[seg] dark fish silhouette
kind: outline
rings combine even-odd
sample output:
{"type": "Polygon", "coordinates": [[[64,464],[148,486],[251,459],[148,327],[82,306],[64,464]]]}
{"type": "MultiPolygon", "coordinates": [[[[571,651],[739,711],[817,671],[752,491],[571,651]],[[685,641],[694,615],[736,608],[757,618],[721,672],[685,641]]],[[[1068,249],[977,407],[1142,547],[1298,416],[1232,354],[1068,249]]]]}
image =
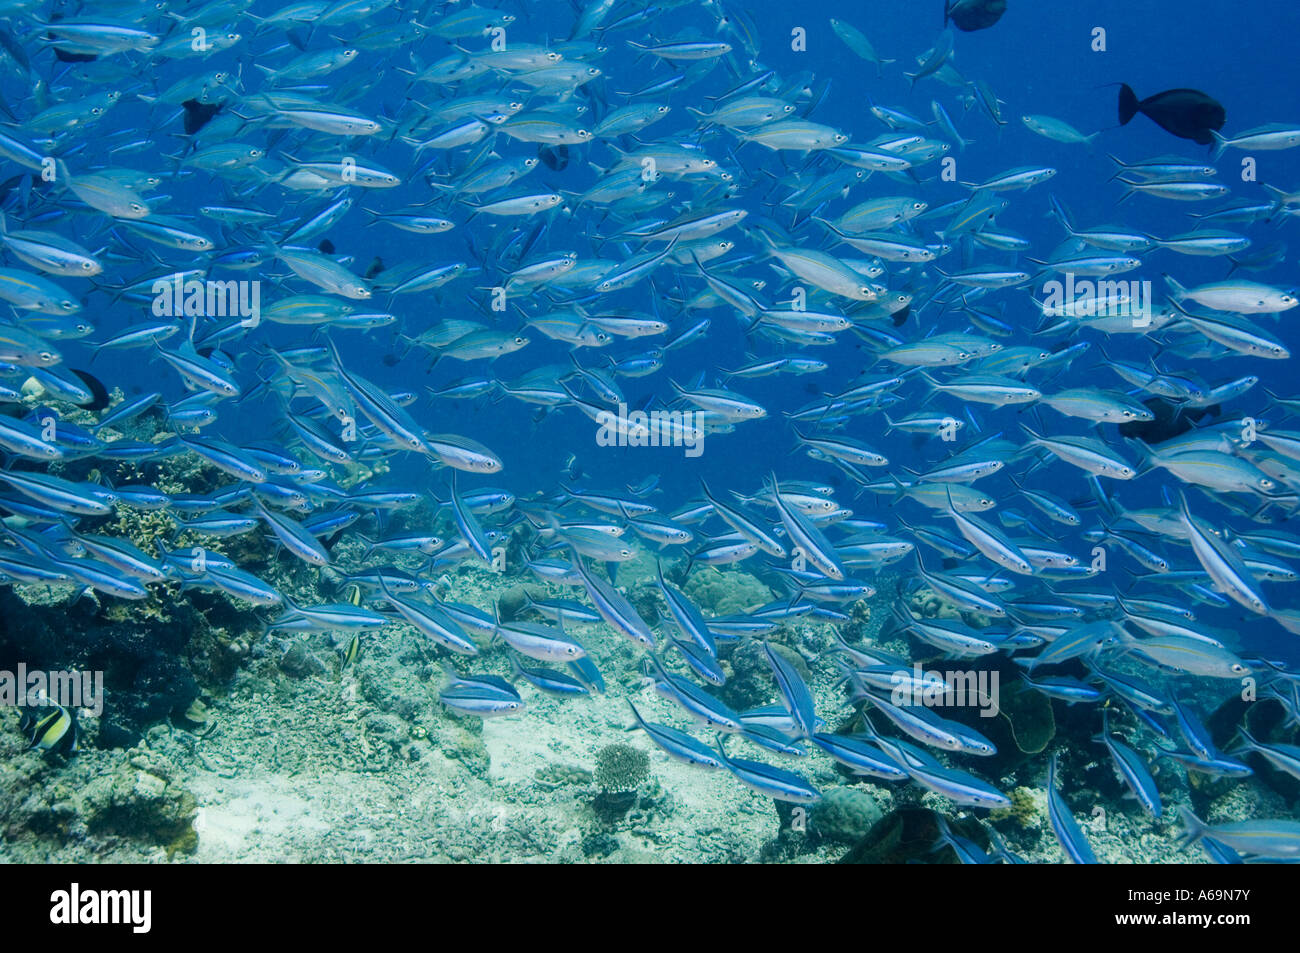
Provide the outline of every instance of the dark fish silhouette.
{"type": "Polygon", "coordinates": [[[92,62],[97,60],[97,56],[93,54],[72,53],[56,46],[53,49],[56,59],[61,62],[72,63],[77,63],[92,62]]]}
{"type": "Polygon", "coordinates": [[[1205,408],[1186,409],[1164,398],[1154,397],[1143,402],[1146,407],[1154,413],[1155,417],[1152,421],[1133,421],[1118,425],[1118,431],[1123,436],[1140,438],[1150,447],[1188,432],[1198,422],[1207,416],[1217,417],[1221,409],[1218,404],[1205,408]]]}
{"type": "Polygon", "coordinates": [[[555,146],[539,145],[538,152],[539,157],[548,168],[555,171],[561,171],[566,168],[569,162],[569,150],[566,144],[555,146]]]}
{"type": "Polygon", "coordinates": [[[381,258],[375,257],[364,274],[364,278],[368,280],[377,276],[385,271],[386,267],[381,258]]]}
{"type": "Polygon", "coordinates": [[[1213,140],[1212,131],[1221,130],[1225,123],[1226,111],[1220,103],[1201,91],[1189,89],[1168,90],[1139,101],[1131,87],[1121,83],[1119,98],[1119,125],[1126,125],[1139,111],[1174,136],[1209,145],[1213,140]]]}
{"type": "Polygon", "coordinates": [[[334,244],[328,238],[324,238],[318,245],[318,250],[327,255],[333,254],[336,249],[334,244]]]}
{"type": "Polygon", "coordinates": [[[223,103],[202,103],[194,99],[183,101],[184,115],[184,130],[187,135],[192,135],[202,129],[223,108],[223,103]]]}
{"type": "Polygon", "coordinates": [[[972,32],[992,27],[1000,20],[1006,10],[1008,0],[945,0],[945,27],[951,22],[964,32],[972,32]]]}
{"type": "Polygon", "coordinates": [[[97,411],[106,408],[110,402],[110,396],[104,384],[88,372],[75,368],[69,368],[84,384],[94,397],[91,403],[82,405],[86,410],[97,411]]]}

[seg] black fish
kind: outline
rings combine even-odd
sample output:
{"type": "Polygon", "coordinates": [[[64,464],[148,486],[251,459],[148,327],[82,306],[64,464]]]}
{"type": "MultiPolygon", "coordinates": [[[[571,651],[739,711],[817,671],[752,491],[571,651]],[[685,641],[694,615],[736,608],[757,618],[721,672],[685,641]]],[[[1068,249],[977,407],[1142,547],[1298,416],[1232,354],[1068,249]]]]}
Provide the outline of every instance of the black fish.
{"type": "Polygon", "coordinates": [[[336,249],[333,243],[327,237],[318,244],[318,250],[323,253],[329,255],[334,253],[336,249]]]}
{"type": "Polygon", "coordinates": [[[387,269],[381,258],[375,257],[364,274],[364,278],[368,280],[380,274],[387,269]]]}
{"type": "Polygon", "coordinates": [[[1226,119],[1226,109],[1217,101],[1201,91],[1189,89],[1176,89],[1162,92],[1141,101],[1127,84],[1121,84],[1118,104],[1120,125],[1126,125],[1139,111],[1173,135],[1205,145],[1213,141],[1212,131],[1222,130],[1226,119]]]}
{"type": "Polygon", "coordinates": [[[202,103],[194,99],[183,101],[182,105],[185,111],[183,120],[185,134],[192,135],[200,130],[220,112],[223,107],[224,103],[202,103]]]}
{"type": "Polygon", "coordinates": [[[69,368],[87,387],[93,396],[92,403],[82,405],[85,409],[96,411],[106,408],[111,401],[105,385],[92,375],[85,371],[74,368],[69,368]]]}
{"type": "Polygon", "coordinates": [[[569,163],[569,150],[567,145],[561,144],[557,146],[538,145],[538,156],[549,169],[556,171],[563,171],[569,163]]]}
{"type": "Polygon", "coordinates": [[[945,28],[951,20],[963,32],[970,32],[990,28],[998,22],[1006,11],[1007,0],[945,0],[945,28]]]}
{"type": "Polygon", "coordinates": [[[894,327],[901,327],[906,321],[910,313],[910,305],[909,305],[896,312],[891,316],[891,320],[894,327]]]}
{"type": "Polygon", "coordinates": [[[1143,402],[1146,407],[1154,413],[1156,419],[1149,421],[1133,421],[1118,425],[1118,431],[1122,436],[1139,438],[1151,446],[1176,437],[1191,430],[1194,424],[1209,415],[1217,416],[1221,409],[1218,404],[1205,408],[1185,409],[1164,398],[1154,397],[1143,402]]]}
{"type": "Polygon", "coordinates": [[[79,727],[77,723],[75,710],[56,705],[24,708],[19,725],[20,732],[31,734],[27,750],[39,750],[44,754],[75,755],[79,750],[79,727]]]}

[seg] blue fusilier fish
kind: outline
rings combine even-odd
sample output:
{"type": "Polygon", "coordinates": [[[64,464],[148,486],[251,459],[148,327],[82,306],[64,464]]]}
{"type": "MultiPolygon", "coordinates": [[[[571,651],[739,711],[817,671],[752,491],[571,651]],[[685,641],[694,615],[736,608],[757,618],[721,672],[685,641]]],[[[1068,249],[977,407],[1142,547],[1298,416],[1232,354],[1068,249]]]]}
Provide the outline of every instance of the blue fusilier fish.
{"type": "Polygon", "coordinates": [[[1217,750],[1208,729],[1192,709],[1173,696],[1170,700],[1180,734],[1188,748],[1203,759],[1210,760],[1216,756],[1217,750]]]}
{"type": "Polygon", "coordinates": [[[739,781],[758,793],[777,800],[806,805],[816,803],[821,797],[820,792],[801,776],[792,772],[759,762],[728,757],[725,752],[725,739],[719,735],[716,739],[721,761],[739,781]]]}
{"type": "Polygon", "coordinates": [[[331,561],[329,553],[312,534],[291,518],[271,511],[259,500],[254,499],[254,503],[256,510],[278,540],[291,553],[311,565],[320,567],[329,565],[331,561]]]}
{"type": "Polygon", "coordinates": [[[1049,763],[1047,783],[1049,821],[1066,856],[1075,864],[1093,864],[1098,863],[1096,856],[1066,803],[1059,793],[1056,786],[1056,777],[1058,753],[1054,752],[1049,763]]]}
{"type": "Polygon", "coordinates": [[[775,474],[771,474],[771,498],[776,507],[791,542],[810,564],[828,578],[840,581],[846,578],[846,573],[832,545],[822,532],[801,512],[782,498],[775,474]]]}
{"type": "Polygon", "coordinates": [[[670,757],[694,767],[715,768],[723,768],[723,761],[712,748],[685,732],[666,726],[645,721],[634,704],[629,700],[629,704],[637,723],[649,736],[653,742],[666,752],[670,757]]]}
{"type": "Polygon", "coordinates": [[[935,820],[941,834],[933,849],[936,851],[948,846],[952,848],[961,864],[990,864],[994,862],[991,856],[977,845],[974,841],[953,832],[946,818],[936,813],[935,820]]]}
{"type": "Polygon", "coordinates": [[[901,730],[921,743],[949,751],[986,756],[996,755],[996,747],[983,735],[959,722],[942,718],[923,706],[905,705],[895,705],[866,691],[861,697],[853,700],[865,700],[881,712],[901,730]]]}
{"type": "Polygon", "coordinates": [[[1238,752],[1248,751],[1257,753],[1275,768],[1300,780],[1300,746],[1276,742],[1262,743],[1250,734],[1245,727],[1238,727],[1238,733],[1244,742],[1238,752]]]}
{"type": "Polygon", "coordinates": [[[1109,709],[1104,709],[1103,714],[1103,730],[1096,740],[1103,741],[1110,753],[1117,772],[1124,781],[1136,799],[1151,816],[1158,820],[1162,815],[1162,804],[1157,786],[1149,771],[1136,751],[1113,737],[1109,725],[1109,709]]]}
{"type": "Polygon", "coordinates": [[[775,558],[784,558],[787,550],[773,535],[762,527],[758,522],[741,511],[724,503],[713,495],[706,484],[701,480],[701,488],[704,496],[710,505],[714,514],[725,522],[741,536],[762,551],[775,558]]]}
{"type": "Polygon", "coordinates": [[[639,614],[628,599],[620,593],[609,583],[594,574],[585,565],[576,548],[572,548],[572,569],[577,575],[586,589],[589,597],[603,619],[616,631],[642,646],[653,648],[655,641],[649,626],[639,614]]]}
{"type": "Polygon", "coordinates": [[[383,615],[350,603],[321,604],[303,607],[287,597],[282,597],[286,610],[282,616],[267,625],[270,631],[361,631],[380,628],[388,624],[390,620],[383,615]]]}
{"type": "Polygon", "coordinates": [[[988,835],[1000,860],[1006,864],[1022,864],[1029,863],[1024,858],[1009,850],[1002,836],[994,828],[986,827],[988,835]]]}
{"type": "Polygon", "coordinates": [[[584,624],[598,623],[602,621],[599,613],[573,600],[543,599],[537,598],[525,591],[525,607],[533,610],[554,621],[567,624],[579,623],[584,624]]]}
{"type": "Polygon", "coordinates": [[[726,683],[726,674],[717,659],[708,653],[696,643],[682,639],[672,638],[671,645],[677,649],[685,661],[698,676],[713,685],[720,687],[726,683]]]}
{"type": "Polygon", "coordinates": [[[1021,682],[1051,698],[1063,701],[1070,705],[1080,702],[1092,703],[1102,700],[1104,693],[1098,689],[1070,676],[1045,676],[1034,680],[1022,675],[1021,682]]]}
{"type": "Polygon", "coordinates": [[[909,774],[870,740],[868,736],[838,735],[818,732],[813,734],[812,740],[837,762],[844,765],[857,774],[888,781],[901,781],[909,779],[909,774]]]}
{"type": "Polygon", "coordinates": [[[452,470],[450,487],[450,501],[457,530],[463,540],[482,561],[490,564],[492,560],[491,546],[480,524],[469,507],[460,496],[458,492],[456,471],[452,470]]]}
{"type": "Polygon", "coordinates": [[[458,623],[439,607],[405,599],[393,593],[385,582],[380,581],[384,597],[403,619],[419,632],[450,651],[467,656],[476,656],[479,652],[479,648],[458,623]]]}
{"type": "Polygon", "coordinates": [[[586,655],[586,649],[575,640],[565,634],[562,628],[539,623],[523,621],[501,622],[499,602],[495,607],[496,626],[494,632],[517,652],[538,661],[565,663],[574,661],[586,655]]]}
{"type": "Polygon", "coordinates": [[[603,694],[606,689],[604,679],[594,661],[589,657],[584,657],[568,664],[569,671],[593,692],[603,694]]]}
{"type": "MultiPolygon", "coordinates": [[[[795,721],[783,703],[775,703],[744,711],[740,715],[742,722],[746,729],[759,728],[771,729],[787,736],[795,732],[795,721]]],[[[818,724],[820,728],[822,724],[819,719],[818,724]]]]}
{"type": "Polygon", "coordinates": [[[697,645],[710,656],[716,658],[717,652],[716,643],[709,629],[709,624],[695,605],[682,592],[665,581],[661,563],[657,561],[657,581],[660,592],[668,607],[670,616],[685,637],[697,645]]]}
{"type": "Polygon", "coordinates": [[[490,640],[495,635],[496,621],[492,616],[475,607],[452,601],[435,599],[436,605],[450,618],[466,632],[490,640]]]}
{"type": "Polygon", "coordinates": [[[1172,714],[1175,708],[1172,700],[1159,689],[1137,676],[1106,670],[1096,665],[1090,665],[1093,676],[1100,680],[1120,698],[1133,707],[1146,711],[1164,715],[1172,714]]]}
{"type": "Polygon", "coordinates": [[[862,718],[867,734],[886,755],[906,771],[913,781],[930,790],[949,798],[959,805],[989,809],[1010,807],[1011,799],[983,780],[967,772],[945,766],[923,750],[898,739],[888,739],[878,734],[867,717],[862,718]]]}
{"type": "Polygon", "coordinates": [[[655,688],[660,694],[679,705],[692,717],[704,726],[731,732],[742,732],[744,728],[739,715],[723,702],[686,679],[667,672],[656,655],[652,654],[648,656],[654,674],[655,688]]]}
{"type": "Polygon", "coordinates": [[[1226,847],[1255,858],[1270,860],[1288,861],[1300,859],[1300,822],[1292,820],[1248,820],[1209,825],[1204,822],[1186,805],[1179,807],[1185,827],[1184,846],[1209,838],[1226,847]]]}
{"type": "Polygon", "coordinates": [[[775,650],[771,643],[764,642],[763,647],[787,710],[790,714],[797,736],[803,738],[811,737],[816,731],[816,717],[812,694],[804,680],[795,667],[775,650]]]}
{"type": "Polygon", "coordinates": [[[518,713],[525,708],[524,702],[511,684],[498,676],[488,675],[476,675],[462,676],[449,666],[446,670],[450,682],[439,692],[440,702],[457,713],[483,718],[498,717],[518,713]]]}
{"type": "Polygon", "coordinates": [[[1185,752],[1156,745],[1156,758],[1166,758],[1179,762],[1187,770],[1217,778],[1244,778],[1253,774],[1253,770],[1246,764],[1225,754],[1215,752],[1209,757],[1205,757],[1195,752],[1185,752]]]}
{"type": "Polygon", "coordinates": [[[745,738],[758,746],[785,756],[796,757],[804,757],[807,753],[806,747],[787,734],[766,726],[745,726],[740,734],[745,738]]]}
{"type": "Polygon", "coordinates": [[[540,690],[562,697],[590,694],[588,688],[578,679],[563,672],[539,667],[524,667],[515,655],[510,655],[511,671],[540,690]]]}

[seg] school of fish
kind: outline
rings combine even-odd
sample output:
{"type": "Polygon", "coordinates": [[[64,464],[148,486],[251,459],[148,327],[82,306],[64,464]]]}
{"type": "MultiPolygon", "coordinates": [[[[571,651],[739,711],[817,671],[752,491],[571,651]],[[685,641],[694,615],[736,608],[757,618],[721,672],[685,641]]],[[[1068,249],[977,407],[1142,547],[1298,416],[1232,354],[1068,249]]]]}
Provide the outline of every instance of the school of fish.
{"type": "MultiPolygon", "coordinates": [[[[1262,764],[1300,779],[1300,656],[1277,649],[1300,632],[1300,539],[1290,522],[1300,498],[1300,400],[1260,386],[1257,361],[1285,361],[1295,293],[1282,279],[1300,191],[1235,188],[1236,158],[1300,146],[1300,120],[1234,132],[1215,100],[1194,90],[1119,95],[1121,124],[1141,113],[1194,146],[1152,158],[1124,155],[1123,130],[1094,135],[1017,102],[1029,131],[1077,150],[1070,169],[999,162],[998,137],[1009,107],[986,82],[958,71],[959,34],[946,24],[930,48],[882,59],[855,15],[799,26],[793,40],[851,56],[862,68],[834,89],[861,101],[853,129],[818,121],[832,77],[764,67],[758,27],[739,2],[587,0],[566,12],[567,36],[532,26],[526,5],[352,0],[99,1],[53,15],[39,2],[0,0],[0,60],[31,94],[3,105],[0,325],[0,579],[9,586],[64,586],[108,600],[172,600],[201,589],[266,615],[270,632],[346,634],[352,659],[370,631],[405,624],[436,647],[449,672],[439,699],[462,717],[512,716],[535,690],[575,697],[606,687],[589,646],[620,637],[637,645],[665,708],[627,714],[667,755],[796,805],[820,798],[799,761],[827,757],[874,784],[918,785],[977,812],[1011,805],[1003,784],[979,768],[995,746],[970,723],[895,699],[918,659],[952,668],[1006,656],[1031,691],[1096,710],[1094,745],[1153,819],[1185,778],[1153,778],[1153,758],[1245,785],[1262,764]],[[858,716],[836,731],[800,671],[766,639],[786,624],[835,624],[868,598],[912,657],[840,639],[808,665],[839,678],[858,716]],[[472,407],[534,419],[539,441],[582,427],[564,474],[521,474],[529,491],[492,486],[523,452],[470,427],[472,407]],[[438,581],[460,562],[494,569],[522,531],[524,556],[503,569],[548,591],[514,619],[456,601],[438,581]],[[335,583],[336,601],[303,600],[223,555],[223,540],[254,533],[335,583]],[[1169,223],[1161,235],[1077,215],[1052,195],[1050,182],[1088,169],[1116,201],[1146,203],[1169,223]],[[768,476],[669,499],[650,469],[691,465],[681,448],[751,457],[768,476]],[[711,618],[685,594],[687,576],[736,566],[784,595],[746,613],[711,618]],[[725,657],[743,639],[763,642],[779,704],[738,713],[718,699],[725,657]],[[1259,737],[1245,717],[1231,743],[1212,740],[1205,699],[1249,685],[1282,719],[1259,737]],[[103,529],[120,510],[165,513],[177,532],[146,547],[103,529]],[[210,493],[164,492],[158,465],[187,455],[221,476],[210,493]],[[652,552],[659,616],[637,609],[617,565],[652,552]],[[606,451],[599,429],[639,465],[623,484],[592,484],[583,465],[606,451]],[[861,96],[885,70],[906,74],[909,98],[888,106],[861,96]],[[1060,243],[1036,247],[1001,222],[1049,216],[1060,243]],[[710,348],[737,328],[749,357],[722,368],[710,348]],[[358,353],[391,345],[392,381],[359,368],[358,353]],[[408,257],[381,262],[370,237],[397,231],[408,257]],[[759,421],[783,434],[779,456],[746,441],[759,421]],[[71,370],[134,357],[132,379],[71,370]],[[336,558],[339,537],[365,540],[360,560],[336,558]],[[835,368],[853,381],[830,392],[814,382],[835,368]],[[1223,266],[1218,281],[1178,278],[1209,263],[1223,266]],[[228,418],[254,411],[257,431],[227,429],[228,418]],[[939,610],[918,614],[918,590],[939,610]]],[[[1179,799],[1188,837],[1217,860],[1300,859],[1300,819],[1269,816],[1206,824],[1179,799]]],[[[1097,859],[1062,792],[1054,752],[1020,769],[1019,782],[1047,787],[1051,825],[1069,859],[1097,859]]],[[[59,710],[23,719],[35,747],[50,748],[76,727],[59,710]]],[[[1003,845],[991,854],[941,824],[962,861],[1018,860],[1003,845]]],[[[964,0],[938,13],[989,26],[1003,14],[964,0]]]]}

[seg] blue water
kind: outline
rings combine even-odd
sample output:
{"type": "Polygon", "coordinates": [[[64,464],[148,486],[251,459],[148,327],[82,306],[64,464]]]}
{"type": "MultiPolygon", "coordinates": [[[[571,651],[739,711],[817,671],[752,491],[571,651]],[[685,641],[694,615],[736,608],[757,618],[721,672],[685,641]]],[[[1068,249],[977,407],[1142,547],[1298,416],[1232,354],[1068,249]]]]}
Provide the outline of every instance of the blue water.
{"type": "MultiPolygon", "coordinates": [[[[1284,3],[1253,7],[1251,16],[1234,15],[1232,3],[1068,4],[1015,2],[994,30],[957,35],[955,63],[966,77],[985,80],[1003,101],[1005,124],[999,131],[977,106],[965,112],[956,90],[925,79],[911,93],[901,70],[935,41],[942,17],[936,5],[891,0],[861,4],[809,0],[794,14],[785,3],[741,5],[759,29],[761,63],[785,77],[810,71],[831,86],[813,118],[866,140],[885,128],[864,110],[864,98],[929,119],[932,99],[942,102],[972,146],[958,157],[958,179],[976,182],[1016,165],[1055,165],[1061,172],[1046,186],[1013,198],[998,224],[1032,240],[1036,252],[1053,247],[1063,234],[1046,215],[1049,190],[1071,210],[1080,228],[1110,222],[1162,235],[1192,228],[1183,205],[1138,196],[1117,207],[1123,187],[1106,181],[1114,170],[1105,153],[1129,160],[1163,154],[1205,159],[1209,150],[1168,135],[1141,115],[1127,127],[1102,133],[1093,150],[1036,137],[1018,121],[1022,114],[1045,114],[1066,120],[1086,134],[1116,124],[1116,91],[1101,84],[1127,82],[1142,96],[1183,85],[1208,91],[1227,107],[1226,135],[1284,116],[1295,107],[1291,53],[1275,39],[1300,29],[1300,10],[1284,3]],[[846,49],[827,24],[836,15],[866,31],[882,57],[898,59],[880,75],[846,49]],[[796,25],[808,31],[807,52],[790,50],[796,25]],[[1106,28],[1107,52],[1091,51],[1093,28],[1106,28]]],[[[586,418],[557,413],[533,427],[530,409],[508,401],[490,408],[447,402],[437,408],[447,427],[512,450],[499,483],[524,491],[560,469],[570,451],[594,442],[586,418]]],[[[694,464],[674,451],[584,454],[583,464],[593,481],[630,480],[651,462],[674,495],[691,492],[698,474],[757,482],[789,445],[786,426],[776,415],[744,428],[743,449],[724,436],[694,464]]],[[[360,272],[376,256],[388,263],[472,260],[465,241],[476,226],[436,236],[411,236],[383,226],[365,228],[361,207],[394,208],[427,202],[431,192],[418,180],[397,189],[359,193],[353,211],[327,236],[360,272]]],[[[743,332],[725,311],[716,311],[705,344],[669,353],[665,370],[651,379],[624,383],[632,405],[649,392],[667,393],[666,382],[739,365],[746,354],[743,332]]],[[[348,353],[360,372],[396,390],[440,385],[483,366],[447,361],[428,375],[418,355],[394,369],[379,362],[384,355],[406,351],[385,329],[364,337],[347,331],[348,353]]],[[[834,391],[869,367],[871,360],[848,335],[842,344],[808,351],[832,364],[830,373],[811,378],[769,378],[745,383],[754,399],[794,408],[824,391],[834,391]]],[[[481,318],[484,295],[472,280],[461,280],[436,294],[396,298],[391,307],[412,334],[441,317],[481,318]]],[[[610,91],[640,88],[667,68],[648,58],[636,64],[622,51],[622,32],[609,41],[615,53],[600,62],[607,76],[597,95],[622,104],[610,91]]],[[[647,138],[690,136],[696,121],[683,109],[732,85],[720,68],[686,95],[668,93],[675,111],[647,132],[647,138]]],[[[1142,270],[1124,277],[1158,280],[1168,268],[1187,286],[1222,277],[1222,263],[1156,251],[1142,270]]],[[[564,173],[541,169],[524,183],[577,191],[594,179],[583,159],[607,167],[611,153],[572,146],[573,163],[564,173]]],[[[531,346],[494,364],[494,373],[507,380],[537,365],[566,362],[568,347],[533,333],[531,346]]],[[[381,79],[358,107],[395,111],[407,88],[399,57],[383,65],[381,79]]],[[[572,19],[560,6],[532,11],[511,28],[529,39],[567,35],[572,19]]],[[[1259,153],[1259,180],[1291,188],[1300,174],[1292,153],[1259,153]]],[[[410,148],[373,139],[360,152],[399,172],[410,165],[410,148]]],[[[734,154],[747,171],[783,172],[783,161],[761,147],[747,144],[734,154]]],[[[553,220],[535,248],[589,252],[576,243],[562,217],[553,220]]],[[[146,135],[147,111],[142,104],[123,102],[112,111],[110,123],[146,135]]],[[[178,180],[168,214],[189,214],[213,196],[178,180]]],[[[711,36],[715,19],[701,7],[673,10],[672,23],[711,36]]],[[[969,194],[957,183],[934,181],[919,190],[934,208],[969,194]]],[[[1260,185],[1232,181],[1231,151],[1219,166],[1235,197],[1264,197],[1260,185]]],[[[648,311],[645,285],[611,297],[610,306],[648,311]]],[[[106,308],[96,301],[104,328],[138,317],[130,304],[106,308]]],[[[139,370],[137,358],[101,354],[96,365],[109,378],[118,368],[139,370]]],[[[206,62],[249,69],[263,57],[221,53],[206,62]]],[[[151,83],[164,89],[188,69],[173,63],[158,68],[151,83]]],[[[878,176],[837,211],[886,185],[891,195],[908,191],[878,176]]],[[[294,342],[297,329],[263,328],[263,339],[273,345],[294,342]]],[[[230,436],[259,435],[259,414],[231,424],[230,436]]],[[[1132,340],[1112,339],[1107,350],[1120,358],[1142,353],[1132,340]]],[[[901,434],[885,452],[905,465],[911,442],[901,434]]],[[[436,39],[420,46],[426,64],[442,55],[436,39]]],[[[1265,224],[1250,230],[1261,245],[1279,237],[1265,224]]],[[[1288,284],[1285,267],[1255,279],[1288,284]]],[[[350,67],[326,78],[327,84],[356,79],[350,67]]],[[[1237,359],[1232,369],[1247,363],[1269,383],[1270,368],[1237,359]]],[[[617,355],[645,349],[635,342],[605,351],[617,355]]],[[[528,154],[529,144],[507,143],[505,154],[528,154]]],[[[684,320],[665,303],[663,313],[679,330],[684,320]]],[[[1011,315],[1033,322],[1017,300],[1011,315]]],[[[258,196],[273,208],[273,185],[258,196]]],[[[431,102],[430,86],[416,87],[431,102]]]]}

